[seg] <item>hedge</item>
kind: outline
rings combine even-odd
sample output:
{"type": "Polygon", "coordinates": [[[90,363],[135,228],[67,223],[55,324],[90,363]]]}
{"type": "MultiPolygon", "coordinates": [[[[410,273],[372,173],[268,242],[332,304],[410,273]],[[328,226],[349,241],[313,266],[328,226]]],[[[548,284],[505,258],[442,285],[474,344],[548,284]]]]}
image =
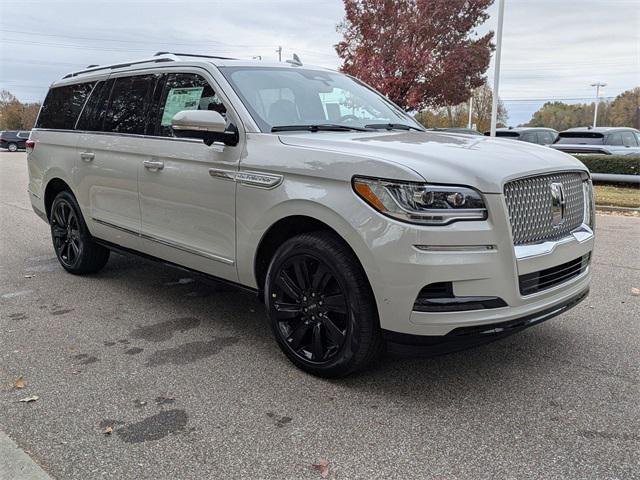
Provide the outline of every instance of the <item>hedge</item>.
{"type": "Polygon", "coordinates": [[[636,156],[604,155],[573,155],[579,160],[593,173],[621,174],[634,175],[640,175],[640,157],[636,156]]]}

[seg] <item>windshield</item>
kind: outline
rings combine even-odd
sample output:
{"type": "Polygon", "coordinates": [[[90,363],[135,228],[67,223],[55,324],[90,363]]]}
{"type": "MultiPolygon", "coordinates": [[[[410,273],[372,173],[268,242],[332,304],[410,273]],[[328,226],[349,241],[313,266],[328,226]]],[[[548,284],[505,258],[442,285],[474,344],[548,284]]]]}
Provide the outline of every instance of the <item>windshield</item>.
{"type": "Polygon", "coordinates": [[[422,130],[422,126],[379,94],[349,76],[335,72],[286,67],[220,67],[223,73],[250,112],[262,132],[270,132],[273,127],[312,125],[330,125],[361,129],[366,127],[379,125],[406,126],[422,130]]]}
{"type": "Polygon", "coordinates": [[[559,136],[555,143],[558,144],[573,144],[596,145],[602,145],[604,142],[604,135],[600,133],[592,132],[564,132],[559,134],[559,136]]]}

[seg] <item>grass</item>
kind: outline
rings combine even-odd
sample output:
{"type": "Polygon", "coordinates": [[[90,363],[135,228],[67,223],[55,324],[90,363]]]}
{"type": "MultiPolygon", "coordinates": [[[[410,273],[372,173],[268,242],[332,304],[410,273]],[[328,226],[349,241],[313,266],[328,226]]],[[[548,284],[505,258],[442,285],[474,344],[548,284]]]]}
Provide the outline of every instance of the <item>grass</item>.
{"type": "Polygon", "coordinates": [[[596,205],[609,206],[625,207],[640,208],[640,187],[624,187],[612,185],[594,185],[596,205]]]}

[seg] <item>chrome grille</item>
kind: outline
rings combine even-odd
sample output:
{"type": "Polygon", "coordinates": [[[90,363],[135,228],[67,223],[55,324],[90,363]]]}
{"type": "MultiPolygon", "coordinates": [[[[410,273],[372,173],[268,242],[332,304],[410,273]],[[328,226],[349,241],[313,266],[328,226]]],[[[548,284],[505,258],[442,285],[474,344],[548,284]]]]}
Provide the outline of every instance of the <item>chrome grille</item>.
{"type": "Polygon", "coordinates": [[[511,223],[514,245],[521,245],[559,239],[569,235],[571,231],[580,226],[584,220],[584,199],[582,175],[578,171],[522,178],[505,184],[504,193],[511,223]],[[561,183],[564,191],[565,205],[564,219],[557,225],[553,224],[551,183],[561,183]]]}

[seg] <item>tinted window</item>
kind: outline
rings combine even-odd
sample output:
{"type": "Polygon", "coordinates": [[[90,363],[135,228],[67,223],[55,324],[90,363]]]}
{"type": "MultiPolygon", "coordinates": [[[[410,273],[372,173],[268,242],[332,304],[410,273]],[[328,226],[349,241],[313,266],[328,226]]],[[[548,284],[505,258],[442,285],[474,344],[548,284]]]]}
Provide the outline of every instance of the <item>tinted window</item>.
{"type": "Polygon", "coordinates": [[[578,132],[567,132],[565,133],[560,133],[558,138],[555,144],[572,144],[595,145],[602,145],[604,142],[604,135],[600,133],[578,132]]]}
{"type": "Polygon", "coordinates": [[[75,125],[77,118],[94,84],[92,83],[84,83],[68,86],[52,88],[48,93],[40,112],[36,125],[37,128],[61,129],[73,129],[75,125]]]}
{"type": "Polygon", "coordinates": [[[109,98],[110,91],[113,84],[113,80],[108,82],[102,81],[98,82],[91,93],[81,114],[76,127],[78,130],[95,131],[101,130],[109,98]]]}
{"type": "Polygon", "coordinates": [[[622,140],[624,146],[636,146],[638,145],[636,141],[636,139],[633,133],[634,132],[621,132],[622,140]]]}
{"type": "Polygon", "coordinates": [[[622,146],[623,144],[622,137],[620,133],[616,133],[608,136],[606,142],[607,145],[618,146],[622,146]]]}
{"type": "Polygon", "coordinates": [[[529,133],[525,133],[520,135],[520,140],[531,143],[538,143],[537,137],[535,132],[531,132],[529,133]]]}
{"type": "MultiPolygon", "coordinates": [[[[517,138],[521,135],[517,132],[509,131],[496,131],[496,137],[504,137],[517,138]]],[[[485,135],[488,136],[490,135],[490,132],[486,132],[485,135]]]]}
{"type": "Polygon", "coordinates": [[[554,134],[550,132],[538,132],[539,143],[546,145],[551,144],[554,142],[555,138],[554,134]]]}
{"type": "Polygon", "coordinates": [[[226,109],[222,102],[213,89],[205,79],[199,75],[188,73],[167,74],[166,82],[162,96],[159,102],[159,107],[156,118],[159,119],[159,126],[156,133],[161,136],[173,136],[171,125],[171,121],[174,115],[180,111],[185,110],[211,110],[219,112],[224,117],[226,117],[226,109]]]}
{"type": "Polygon", "coordinates": [[[137,76],[117,78],[111,92],[110,100],[105,119],[103,131],[110,132],[136,134],[145,134],[146,117],[150,96],[155,83],[156,75],[142,75],[137,76]]]}

